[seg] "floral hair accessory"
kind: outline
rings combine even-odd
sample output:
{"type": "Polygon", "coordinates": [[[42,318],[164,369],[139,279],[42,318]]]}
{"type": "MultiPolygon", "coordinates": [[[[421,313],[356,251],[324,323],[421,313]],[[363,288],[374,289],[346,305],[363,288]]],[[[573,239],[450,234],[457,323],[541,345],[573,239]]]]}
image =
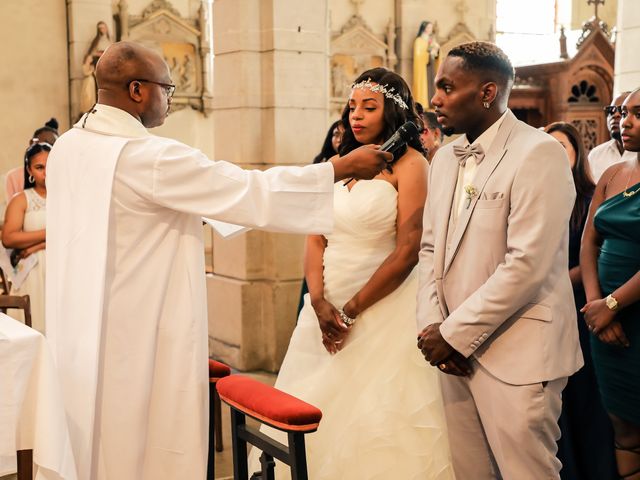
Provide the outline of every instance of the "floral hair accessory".
{"type": "Polygon", "coordinates": [[[408,109],[407,105],[400,95],[399,93],[393,93],[395,89],[394,87],[388,88],[387,84],[381,85],[383,84],[373,83],[369,77],[367,79],[357,83],[351,85],[352,90],[357,88],[362,89],[368,89],[373,92],[378,92],[382,93],[386,97],[393,101],[400,107],[403,109],[408,109]]]}

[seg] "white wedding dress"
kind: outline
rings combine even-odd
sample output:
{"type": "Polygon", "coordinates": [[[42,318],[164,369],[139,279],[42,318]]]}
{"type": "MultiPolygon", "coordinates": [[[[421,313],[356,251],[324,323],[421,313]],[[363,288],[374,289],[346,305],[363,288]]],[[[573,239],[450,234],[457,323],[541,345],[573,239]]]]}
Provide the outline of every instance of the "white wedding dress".
{"type": "MultiPolygon", "coordinates": [[[[415,270],[401,286],[358,316],[342,350],[331,356],[323,347],[317,318],[307,296],[275,386],[321,409],[323,416],[318,431],[305,437],[310,480],[411,480],[449,480],[453,477],[437,370],[428,365],[417,348],[417,333],[415,320],[417,281],[415,270]]],[[[335,185],[335,226],[324,253],[324,274],[325,298],[340,309],[368,280],[395,247],[396,235],[397,191],[385,180],[358,181],[350,191],[340,182],[335,185]]],[[[255,448],[250,457],[250,473],[260,469],[255,448]]],[[[288,468],[278,462],[276,478],[288,478],[288,468]]],[[[265,429],[285,445],[287,436],[272,429],[265,429]]]]}

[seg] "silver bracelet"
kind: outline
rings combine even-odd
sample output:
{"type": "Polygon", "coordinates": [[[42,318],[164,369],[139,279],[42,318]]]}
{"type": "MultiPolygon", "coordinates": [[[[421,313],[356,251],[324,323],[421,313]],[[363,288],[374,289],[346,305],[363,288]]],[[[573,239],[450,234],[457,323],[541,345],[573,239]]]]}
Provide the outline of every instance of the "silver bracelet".
{"type": "Polygon", "coordinates": [[[339,314],[341,319],[345,325],[349,327],[353,325],[355,322],[355,318],[352,318],[345,314],[343,310],[339,310],[339,314]]]}

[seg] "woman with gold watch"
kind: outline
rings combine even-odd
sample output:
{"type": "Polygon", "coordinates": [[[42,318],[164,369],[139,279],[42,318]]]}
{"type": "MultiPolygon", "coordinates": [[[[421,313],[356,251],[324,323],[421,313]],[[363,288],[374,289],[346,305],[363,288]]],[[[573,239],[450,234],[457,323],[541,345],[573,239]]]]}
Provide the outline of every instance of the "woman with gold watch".
{"type": "Polygon", "coordinates": [[[603,402],[613,424],[618,472],[621,478],[629,480],[640,479],[640,88],[630,94],[620,108],[622,141],[625,150],[639,153],[634,160],[611,166],[602,176],[596,187],[584,233],[580,258],[587,303],[582,309],[588,327],[592,334],[592,354],[603,402]]]}

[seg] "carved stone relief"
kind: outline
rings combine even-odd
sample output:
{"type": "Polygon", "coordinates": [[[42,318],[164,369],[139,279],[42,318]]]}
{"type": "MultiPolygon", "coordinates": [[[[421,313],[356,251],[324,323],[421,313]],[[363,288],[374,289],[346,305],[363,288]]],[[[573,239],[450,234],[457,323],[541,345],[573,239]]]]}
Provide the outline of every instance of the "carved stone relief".
{"type": "Polygon", "coordinates": [[[206,114],[210,113],[212,106],[212,98],[207,87],[209,83],[208,60],[209,48],[206,42],[206,23],[208,14],[205,2],[201,4],[200,16],[196,19],[181,17],[179,12],[166,0],[153,0],[140,15],[128,15],[127,0],[120,0],[118,20],[121,39],[138,42],[156,50],[163,56],[169,67],[176,89],[172,103],[172,111],[190,107],[206,114]]]}
{"type": "Polygon", "coordinates": [[[342,112],[351,84],[358,75],[368,69],[383,66],[393,69],[397,61],[394,49],[395,25],[390,21],[386,31],[384,40],[373,32],[363,19],[363,18],[356,14],[349,19],[338,33],[333,36],[330,45],[330,70],[331,74],[330,95],[330,112],[332,116],[337,116],[342,112]]]}
{"type": "Polygon", "coordinates": [[[476,37],[472,33],[467,24],[459,21],[451,30],[444,41],[440,41],[440,58],[445,58],[451,49],[465,42],[475,41],[476,37]]]}

